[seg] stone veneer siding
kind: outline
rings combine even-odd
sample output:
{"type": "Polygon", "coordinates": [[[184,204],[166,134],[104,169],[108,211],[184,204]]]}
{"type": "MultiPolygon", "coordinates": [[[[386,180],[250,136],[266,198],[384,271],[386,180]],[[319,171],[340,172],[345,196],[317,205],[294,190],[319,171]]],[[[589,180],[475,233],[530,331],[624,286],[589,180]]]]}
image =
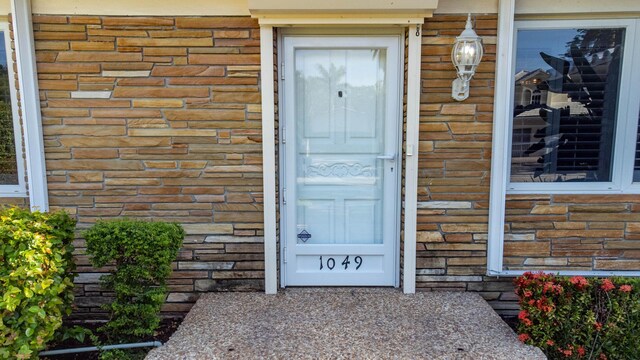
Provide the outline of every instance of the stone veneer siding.
{"type": "MultiPolygon", "coordinates": [[[[256,291],[264,288],[261,130],[259,30],[256,20],[247,17],[117,17],[36,15],[33,21],[45,139],[45,150],[51,210],[63,209],[77,217],[80,230],[100,219],[126,217],[181,222],[188,234],[169,282],[170,293],[163,311],[186,312],[202,291],[256,291]]],[[[106,269],[92,269],[85,253],[85,242],[79,238],[75,243],[78,272],[76,295],[79,315],[99,311],[97,307],[110,296],[98,286],[98,279],[106,269]]]]}
{"type": "Polygon", "coordinates": [[[511,280],[485,276],[486,272],[488,217],[493,110],[497,21],[497,15],[477,15],[476,20],[476,32],[483,37],[485,54],[471,83],[470,97],[463,102],[456,102],[451,97],[451,83],[456,77],[455,70],[451,62],[451,46],[464,27],[467,15],[437,15],[426,20],[423,29],[421,106],[420,111],[420,150],[419,159],[417,259],[417,290],[479,291],[498,311],[509,312],[517,308],[511,280]]]}
{"type": "Polygon", "coordinates": [[[599,271],[625,270],[640,271],[640,195],[617,195],[507,195],[507,205],[504,267],[510,269],[529,269],[599,271]]]}

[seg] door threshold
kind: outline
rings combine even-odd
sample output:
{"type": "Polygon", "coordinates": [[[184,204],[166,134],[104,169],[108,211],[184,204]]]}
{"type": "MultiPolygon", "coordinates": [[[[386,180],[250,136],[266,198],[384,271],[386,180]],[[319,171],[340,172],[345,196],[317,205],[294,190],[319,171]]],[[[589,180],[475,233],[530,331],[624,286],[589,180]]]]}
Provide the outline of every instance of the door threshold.
{"type": "Polygon", "coordinates": [[[367,293],[372,292],[393,292],[397,291],[402,292],[401,287],[385,286],[360,286],[356,287],[352,286],[291,286],[284,288],[279,288],[280,292],[307,292],[330,293],[367,293]]]}

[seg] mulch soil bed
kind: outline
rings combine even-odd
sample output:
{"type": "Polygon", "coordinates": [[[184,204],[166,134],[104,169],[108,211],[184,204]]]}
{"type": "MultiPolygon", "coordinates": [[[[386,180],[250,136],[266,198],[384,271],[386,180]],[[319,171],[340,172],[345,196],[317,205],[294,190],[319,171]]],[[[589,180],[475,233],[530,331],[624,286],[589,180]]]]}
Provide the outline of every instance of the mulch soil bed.
{"type": "MultiPolygon", "coordinates": [[[[154,335],[139,339],[134,342],[142,342],[159,341],[164,344],[168,341],[171,336],[177,329],[182,321],[182,318],[171,318],[169,319],[163,319],[159,327],[156,331],[154,335]]],[[[99,351],[88,352],[42,357],[40,358],[44,360],[99,360],[99,351]]],[[[63,342],[57,343],[50,343],[47,350],[53,350],[71,348],[86,347],[95,346],[87,335],[84,342],[80,342],[74,339],[69,339],[63,342]]],[[[81,323],[74,322],[63,324],[70,327],[78,325],[91,330],[95,334],[97,334],[100,340],[106,345],[112,345],[105,334],[96,331],[103,324],[99,323],[81,323]]],[[[146,348],[147,352],[152,348],[146,348]]]]}
{"type": "Polygon", "coordinates": [[[519,321],[517,317],[515,316],[501,316],[504,322],[508,324],[512,330],[514,330],[517,334],[517,328],[519,321]]]}

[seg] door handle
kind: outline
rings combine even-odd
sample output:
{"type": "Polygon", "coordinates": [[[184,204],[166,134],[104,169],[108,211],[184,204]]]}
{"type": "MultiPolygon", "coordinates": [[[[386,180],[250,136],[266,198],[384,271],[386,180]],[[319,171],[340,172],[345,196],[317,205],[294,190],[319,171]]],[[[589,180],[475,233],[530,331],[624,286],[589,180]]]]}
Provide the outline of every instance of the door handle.
{"type": "Polygon", "coordinates": [[[377,156],[377,159],[384,160],[391,160],[391,161],[395,160],[396,156],[395,154],[391,154],[387,155],[381,155],[377,156]]]}

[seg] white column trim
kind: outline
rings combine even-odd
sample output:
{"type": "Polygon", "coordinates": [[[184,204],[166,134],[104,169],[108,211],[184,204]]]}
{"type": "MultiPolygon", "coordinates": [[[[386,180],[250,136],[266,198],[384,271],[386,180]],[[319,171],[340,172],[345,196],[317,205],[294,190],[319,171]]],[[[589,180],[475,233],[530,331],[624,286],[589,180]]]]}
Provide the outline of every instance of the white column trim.
{"type": "Polygon", "coordinates": [[[42,125],[34,43],[32,24],[31,0],[11,0],[13,28],[20,97],[24,130],[24,135],[26,162],[26,169],[30,202],[30,206],[32,210],[48,211],[49,209],[42,125]]]}
{"type": "Polygon", "coordinates": [[[273,26],[260,25],[261,76],[262,124],[263,175],[264,221],[265,283],[265,294],[277,294],[278,281],[277,276],[277,248],[276,225],[276,177],[275,154],[275,121],[274,88],[274,50],[273,26]]]}
{"type": "Polygon", "coordinates": [[[506,160],[510,133],[504,130],[506,121],[509,117],[511,93],[509,94],[510,84],[512,80],[513,66],[511,59],[513,52],[515,0],[500,0],[498,16],[498,39],[496,65],[494,105],[493,126],[493,135],[490,191],[489,220],[487,250],[487,274],[491,275],[503,273],[503,259],[505,212],[507,177],[509,164],[506,160]]]}
{"type": "Polygon", "coordinates": [[[417,36],[413,27],[408,27],[408,59],[407,82],[407,107],[406,114],[407,118],[406,139],[405,189],[404,210],[404,257],[403,280],[403,290],[405,294],[415,293],[416,283],[416,242],[417,220],[417,192],[418,180],[419,128],[421,80],[421,56],[422,32],[417,36]]]}

